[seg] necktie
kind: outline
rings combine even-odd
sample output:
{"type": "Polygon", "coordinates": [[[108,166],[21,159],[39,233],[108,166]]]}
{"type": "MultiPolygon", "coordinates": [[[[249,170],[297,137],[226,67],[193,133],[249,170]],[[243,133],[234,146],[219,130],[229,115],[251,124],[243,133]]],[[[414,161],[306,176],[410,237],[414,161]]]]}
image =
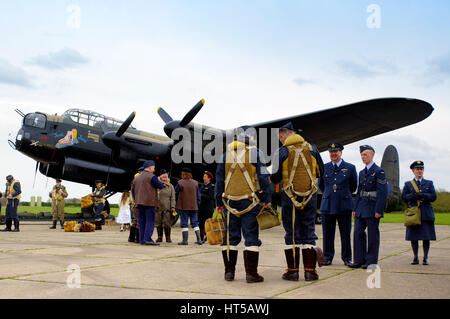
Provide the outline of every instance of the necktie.
{"type": "Polygon", "coordinates": [[[336,171],[338,168],[337,164],[334,164],[334,170],[336,171]]]}
{"type": "Polygon", "coordinates": [[[368,171],[366,166],[365,169],[365,175],[367,175],[368,171]]]}

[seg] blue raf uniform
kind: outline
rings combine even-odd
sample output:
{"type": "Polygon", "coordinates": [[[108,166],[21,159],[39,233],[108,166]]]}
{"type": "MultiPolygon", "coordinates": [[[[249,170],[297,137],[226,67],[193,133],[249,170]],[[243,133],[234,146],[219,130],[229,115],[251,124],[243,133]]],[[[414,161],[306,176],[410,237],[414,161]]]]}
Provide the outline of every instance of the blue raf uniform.
{"type": "Polygon", "coordinates": [[[216,172],[215,197],[217,206],[224,207],[227,234],[224,239],[222,253],[225,269],[225,280],[230,281],[234,280],[238,252],[237,246],[241,241],[242,233],[244,237],[244,249],[243,256],[247,283],[263,282],[264,278],[258,274],[259,248],[262,244],[259,238],[259,226],[256,217],[261,210],[261,206],[271,202],[271,194],[269,184],[269,176],[265,166],[262,152],[255,147],[250,147],[250,137],[241,133],[234,141],[228,145],[223,155],[222,162],[218,164],[216,172]]]}
{"type": "MultiPolygon", "coordinates": [[[[336,225],[336,221],[338,223],[341,240],[341,257],[345,264],[349,263],[352,259],[351,242],[350,238],[352,222],[352,218],[351,214],[353,207],[352,193],[356,192],[357,184],[357,175],[355,166],[342,160],[336,163],[331,162],[324,164],[324,172],[319,183],[319,188],[323,193],[320,208],[322,218],[323,240],[323,248],[326,261],[324,265],[330,265],[333,259],[335,251],[334,244],[336,225]]],[[[342,151],[344,148],[342,144],[338,143],[331,143],[327,146],[329,151],[342,151]]]]}
{"type": "MultiPolygon", "coordinates": [[[[416,206],[420,203],[421,219],[421,224],[419,225],[406,227],[406,240],[411,241],[411,245],[413,249],[414,257],[412,264],[418,264],[418,241],[423,240],[424,256],[424,265],[428,265],[428,252],[430,244],[430,240],[436,240],[435,225],[434,227],[435,216],[431,202],[435,201],[437,197],[433,182],[422,178],[418,179],[414,178],[414,181],[419,191],[417,193],[412,184],[412,181],[406,181],[402,191],[402,199],[409,207],[416,206]]],[[[424,168],[424,164],[423,161],[415,161],[410,166],[411,169],[418,168],[424,168]]]]}
{"type": "MultiPolygon", "coordinates": [[[[359,182],[354,209],[355,214],[354,233],[354,263],[352,266],[356,267],[361,266],[365,269],[369,265],[378,263],[378,259],[380,240],[379,224],[380,220],[384,215],[384,210],[387,198],[387,181],[385,173],[383,169],[372,162],[359,172],[359,182]],[[376,212],[380,214],[380,218],[375,217],[376,212]],[[366,227],[368,235],[366,235],[366,227]]],[[[375,151],[371,146],[367,145],[360,146],[360,152],[367,150],[375,151]]]]}
{"type": "Polygon", "coordinates": [[[315,232],[315,224],[317,205],[317,180],[323,175],[324,167],[319,151],[315,145],[307,143],[302,136],[296,133],[293,124],[289,122],[280,128],[280,140],[284,145],[275,152],[272,161],[272,171],[271,180],[274,184],[283,183],[283,190],[281,194],[282,212],[282,222],[285,233],[284,239],[286,245],[284,251],[286,259],[287,269],[282,278],[286,280],[299,281],[299,269],[300,247],[303,260],[305,281],[319,280],[316,268],[317,261],[321,267],[323,260],[323,254],[321,249],[316,246],[317,236],[315,232]],[[298,185],[305,182],[304,175],[297,175],[298,163],[303,163],[311,159],[311,164],[299,164],[306,170],[303,174],[308,174],[314,185],[307,192],[295,190],[294,183],[298,185]],[[294,206],[293,201],[307,204],[302,207],[294,206]],[[299,151],[303,154],[303,158],[294,155],[299,151]],[[299,195],[294,192],[304,193],[306,195],[299,195]],[[281,136],[286,137],[283,141],[281,136]],[[297,165],[294,164],[297,158],[297,165]]]}

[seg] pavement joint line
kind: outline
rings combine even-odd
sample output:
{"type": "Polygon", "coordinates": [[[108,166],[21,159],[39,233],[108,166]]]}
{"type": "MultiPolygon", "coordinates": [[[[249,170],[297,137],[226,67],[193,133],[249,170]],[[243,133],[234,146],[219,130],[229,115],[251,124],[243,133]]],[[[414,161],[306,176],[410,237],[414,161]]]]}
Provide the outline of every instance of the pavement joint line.
{"type": "MultiPolygon", "coordinates": [[[[159,261],[163,260],[167,258],[174,258],[177,256],[172,256],[168,257],[162,257],[150,258],[134,260],[123,262],[108,264],[100,265],[96,265],[80,267],[80,270],[87,270],[91,269],[109,267],[127,264],[131,264],[136,263],[154,261],[159,261]]],[[[0,280],[9,279],[18,279],[22,277],[26,277],[43,275],[54,274],[65,272],[67,271],[65,270],[56,270],[58,271],[44,272],[35,273],[27,274],[23,274],[14,276],[6,277],[0,277],[0,280]]],[[[196,252],[188,255],[196,255],[201,253],[203,252],[196,252]]],[[[127,258],[130,259],[136,259],[134,258],[127,258]]],[[[76,256],[79,257],[84,257],[82,256],[76,256]]]]}
{"type": "Polygon", "coordinates": [[[383,270],[384,273],[392,273],[407,274],[424,275],[431,275],[446,276],[450,276],[450,273],[430,273],[422,272],[404,271],[387,270],[383,270]]]}
{"type": "Polygon", "coordinates": [[[334,274],[332,274],[328,276],[323,278],[319,278],[319,280],[309,282],[305,282],[305,284],[300,286],[298,286],[276,294],[269,297],[270,298],[275,298],[283,294],[296,290],[301,289],[305,287],[309,287],[311,285],[336,277],[349,272],[357,270],[358,269],[350,269],[334,274]]]}
{"type": "MultiPolygon", "coordinates": [[[[172,289],[155,288],[147,287],[132,287],[121,285],[123,286],[101,284],[81,283],[81,286],[99,287],[112,288],[124,289],[137,290],[143,290],[154,291],[167,292],[171,293],[174,292],[178,293],[201,294],[213,295],[224,296],[243,296],[248,297],[248,295],[235,294],[225,293],[209,292],[188,290],[172,289]]],[[[30,282],[34,282],[65,285],[67,284],[64,282],[52,281],[44,280],[30,279],[16,278],[13,277],[9,278],[2,278],[7,279],[19,281],[30,282]]],[[[267,297],[255,295],[257,298],[265,298],[267,297]]]]}

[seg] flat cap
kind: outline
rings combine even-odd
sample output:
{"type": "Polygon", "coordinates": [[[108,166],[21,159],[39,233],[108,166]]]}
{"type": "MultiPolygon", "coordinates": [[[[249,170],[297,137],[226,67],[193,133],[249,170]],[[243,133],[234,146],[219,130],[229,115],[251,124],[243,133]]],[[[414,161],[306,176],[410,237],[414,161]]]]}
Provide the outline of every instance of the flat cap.
{"type": "Polygon", "coordinates": [[[151,160],[148,160],[144,162],[143,165],[144,169],[151,166],[155,166],[155,161],[151,160]]]}

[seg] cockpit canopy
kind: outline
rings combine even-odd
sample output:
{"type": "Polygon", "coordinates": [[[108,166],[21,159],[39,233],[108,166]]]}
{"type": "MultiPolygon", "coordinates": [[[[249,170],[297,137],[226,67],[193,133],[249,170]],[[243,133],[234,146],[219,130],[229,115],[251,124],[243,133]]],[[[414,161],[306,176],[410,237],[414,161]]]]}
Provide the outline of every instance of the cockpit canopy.
{"type": "MultiPolygon", "coordinates": [[[[100,127],[103,122],[110,128],[118,128],[124,122],[95,112],[89,110],[75,109],[69,109],[62,114],[63,117],[69,118],[74,122],[94,127],[100,127]]],[[[132,125],[130,128],[135,129],[132,125]]]]}

